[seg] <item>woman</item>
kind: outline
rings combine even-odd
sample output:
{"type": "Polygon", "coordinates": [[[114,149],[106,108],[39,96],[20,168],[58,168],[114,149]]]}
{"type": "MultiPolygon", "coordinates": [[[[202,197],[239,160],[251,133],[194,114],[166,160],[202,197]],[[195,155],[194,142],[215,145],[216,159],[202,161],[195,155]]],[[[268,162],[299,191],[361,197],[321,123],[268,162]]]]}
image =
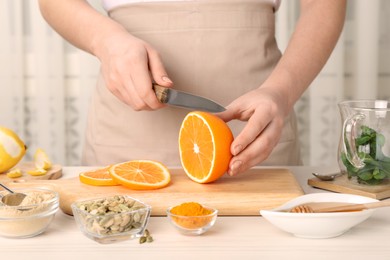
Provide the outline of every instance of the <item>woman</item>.
{"type": "Polygon", "coordinates": [[[154,159],[171,166],[180,164],[177,146],[177,138],[181,122],[188,111],[165,106],[158,102],[152,89],[152,82],[210,98],[226,106],[226,111],[216,114],[228,123],[236,136],[230,148],[233,155],[228,172],[231,176],[241,173],[255,165],[296,165],[301,164],[293,106],[322,68],[333,50],[343,26],[346,8],[346,0],[300,0],[301,15],[285,52],[282,56],[275,40],[275,12],[279,5],[278,1],[268,0],[225,1],[209,0],[163,1],[103,0],[109,16],[105,16],[94,10],[85,0],[40,0],[41,12],[50,25],[72,44],[96,56],[101,61],[101,73],[91,104],[88,122],[83,163],[90,165],[104,165],[134,159],[154,159]]]}

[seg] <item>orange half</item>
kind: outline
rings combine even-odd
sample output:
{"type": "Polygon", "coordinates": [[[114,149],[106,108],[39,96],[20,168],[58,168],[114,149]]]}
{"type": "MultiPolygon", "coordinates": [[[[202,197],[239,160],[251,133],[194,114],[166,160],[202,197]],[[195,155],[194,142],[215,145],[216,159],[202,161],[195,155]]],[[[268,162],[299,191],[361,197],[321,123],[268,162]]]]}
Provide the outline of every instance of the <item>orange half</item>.
{"type": "Polygon", "coordinates": [[[179,146],[181,163],[185,172],[189,178],[198,183],[208,183],[219,179],[228,169],[230,160],[232,157],[230,150],[231,143],[233,142],[233,136],[231,131],[227,124],[220,118],[212,114],[205,112],[196,111],[188,113],[182,123],[179,135],[179,146]]]}
{"type": "Polygon", "coordinates": [[[163,188],[169,184],[171,179],[170,173],[166,167],[162,164],[156,161],[148,160],[134,160],[117,164],[112,166],[109,170],[111,177],[118,183],[129,188],[137,190],[147,190],[163,188]]]}
{"type": "Polygon", "coordinates": [[[82,183],[95,186],[111,186],[118,185],[118,183],[113,180],[110,175],[109,170],[111,166],[108,166],[94,170],[83,172],[79,174],[79,178],[82,183]]]}

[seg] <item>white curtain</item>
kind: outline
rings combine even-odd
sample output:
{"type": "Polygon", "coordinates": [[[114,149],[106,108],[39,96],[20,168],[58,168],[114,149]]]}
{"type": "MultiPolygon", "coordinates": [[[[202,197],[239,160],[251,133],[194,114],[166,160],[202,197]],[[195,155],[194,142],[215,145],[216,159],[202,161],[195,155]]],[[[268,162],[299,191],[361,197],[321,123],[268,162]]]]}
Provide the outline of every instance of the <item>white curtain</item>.
{"type": "MultiPolygon", "coordinates": [[[[383,99],[390,100],[390,17],[390,1],[382,0],[356,0],[348,2],[347,17],[341,37],[332,55],[323,70],[295,106],[299,122],[299,133],[302,146],[302,152],[305,165],[313,165],[318,166],[325,165],[337,166],[337,153],[341,124],[339,112],[337,105],[341,100],[352,99],[383,99]]],[[[278,13],[277,26],[278,37],[281,49],[285,48],[289,36],[292,32],[299,13],[299,1],[290,1],[284,0],[278,13]]]]}
{"type": "MultiPolygon", "coordinates": [[[[0,26],[1,30],[0,39],[0,79],[2,83],[0,99],[0,125],[13,129],[25,142],[28,147],[28,153],[23,160],[29,161],[38,147],[43,148],[49,155],[53,162],[65,165],[79,165],[89,97],[94,86],[99,65],[95,58],[69,45],[45,23],[40,13],[37,1],[17,0],[0,0],[0,26]]],[[[99,6],[99,2],[95,1],[94,5],[99,6]]]]}
{"type": "MultiPolygon", "coordinates": [[[[53,161],[65,165],[79,165],[88,105],[99,67],[97,59],[69,45],[48,26],[42,18],[36,1],[18,0],[0,0],[0,80],[1,84],[0,105],[0,125],[10,128],[17,132],[29,147],[25,160],[30,160],[37,147],[45,149],[53,161]]],[[[305,165],[337,165],[337,150],[340,124],[337,103],[345,99],[378,98],[390,100],[390,20],[390,1],[382,0],[356,0],[348,2],[348,15],[342,36],[331,58],[316,80],[295,107],[298,117],[303,156],[305,165]]],[[[299,13],[299,0],[284,0],[277,14],[277,36],[280,48],[284,49],[293,30],[299,13]]],[[[88,1],[101,11],[100,0],[88,1]]]]}

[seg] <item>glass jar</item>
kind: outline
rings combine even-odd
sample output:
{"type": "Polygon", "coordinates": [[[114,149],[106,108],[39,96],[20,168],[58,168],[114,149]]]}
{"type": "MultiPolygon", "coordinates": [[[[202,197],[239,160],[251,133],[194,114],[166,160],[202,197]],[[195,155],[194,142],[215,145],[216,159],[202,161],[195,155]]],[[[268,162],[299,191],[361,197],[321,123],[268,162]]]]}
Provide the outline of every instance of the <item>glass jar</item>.
{"type": "Polygon", "coordinates": [[[361,184],[375,185],[382,184],[388,184],[390,176],[390,105],[389,101],[383,100],[355,100],[351,101],[344,101],[339,103],[339,108],[341,116],[342,128],[338,152],[338,160],[341,172],[347,174],[350,180],[354,180],[361,184]]]}

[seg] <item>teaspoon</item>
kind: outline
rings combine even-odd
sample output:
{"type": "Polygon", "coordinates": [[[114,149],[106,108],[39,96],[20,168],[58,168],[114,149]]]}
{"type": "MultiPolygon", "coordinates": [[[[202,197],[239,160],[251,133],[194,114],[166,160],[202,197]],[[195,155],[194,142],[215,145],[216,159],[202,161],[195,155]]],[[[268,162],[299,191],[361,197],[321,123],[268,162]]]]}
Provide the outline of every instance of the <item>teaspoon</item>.
{"type": "Polygon", "coordinates": [[[16,206],[20,205],[23,200],[26,196],[26,194],[15,192],[10,189],[4,185],[0,183],[0,186],[10,192],[10,193],[3,196],[2,195],[1,201],[5,204],[9,206],[16,206]]]}
{"type": "Polygon", "coordinates": [[[341,175],[341,173],[325,174],[312,173],[314,176],[323,181],[331,181],[335,179],[337,177],[341,175]]]}

